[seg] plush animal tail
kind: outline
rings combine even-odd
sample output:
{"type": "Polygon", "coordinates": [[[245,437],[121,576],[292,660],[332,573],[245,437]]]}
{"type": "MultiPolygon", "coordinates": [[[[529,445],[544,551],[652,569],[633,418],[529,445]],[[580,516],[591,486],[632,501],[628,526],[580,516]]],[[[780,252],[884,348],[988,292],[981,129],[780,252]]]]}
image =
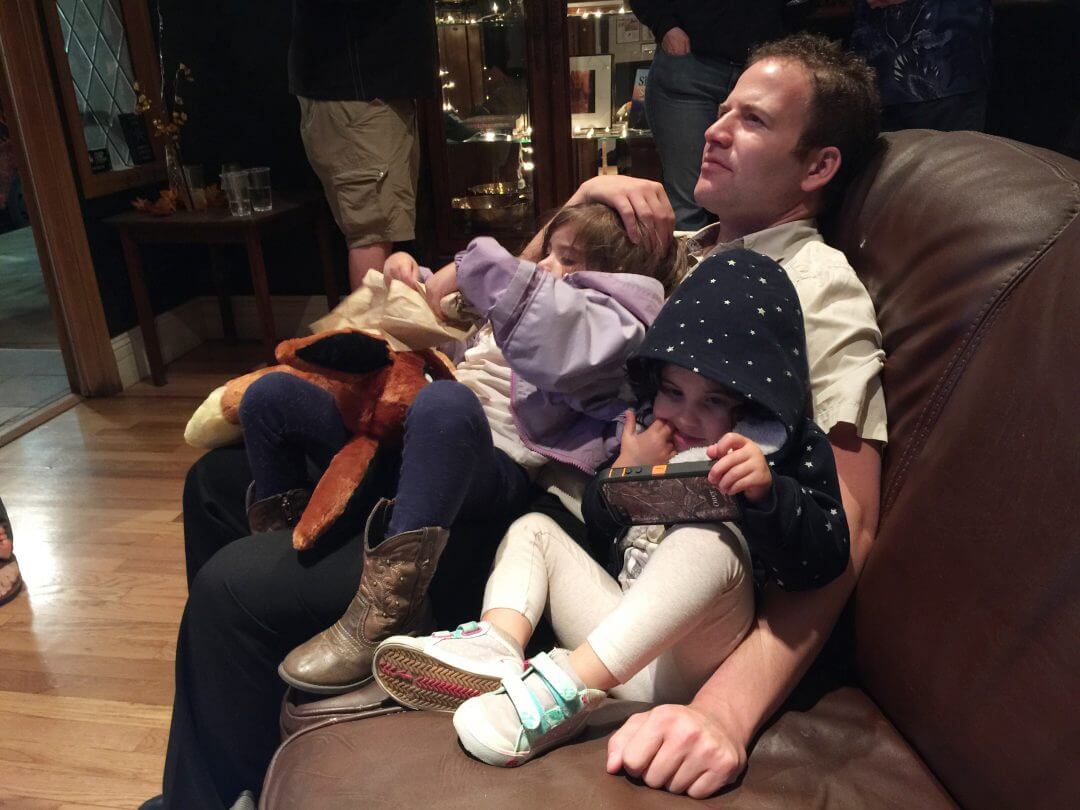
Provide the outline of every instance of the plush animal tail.
{"type": "Polygon", "coordinates": [[[293,533],[293,545],[296,550],[304,550],[310,548],[340,516],[366,473],[378,446],[377,440],[365,435],[356,435],[334,457],[315,488],[304,512],[293,533]]]}

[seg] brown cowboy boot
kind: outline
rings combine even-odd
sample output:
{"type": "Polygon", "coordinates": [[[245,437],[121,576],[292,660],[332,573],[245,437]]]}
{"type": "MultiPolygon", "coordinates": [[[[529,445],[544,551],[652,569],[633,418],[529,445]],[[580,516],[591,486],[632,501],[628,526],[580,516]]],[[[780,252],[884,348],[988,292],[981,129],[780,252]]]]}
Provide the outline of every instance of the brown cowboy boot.
{"type": "Polygon", "coordinates": [[[426,592],[450,533],[445,528],[429,527],[402,533],[386,539],[372,549],[371,541],[385,535],[393,501],[382,499],[373,510],[366,525],[363,568],[358,590],[343,616],[333,625],[290,652],[279,667],[279,675],[289,684],[303,691],[320,694],[338,694],[357,688],[370,680],[372,656],[378,643],[390,636],[423,632],[430,630],[431,614],[426,592]]]}
{"type": "Polygon", "coordinates": [[[254,492],[254,481],[247,490],[246,503],[250,533],[255,534],[292,528],[298,523],[311,497],[311,493],[303,489],[295,489],[253,502],[254,492]]]}

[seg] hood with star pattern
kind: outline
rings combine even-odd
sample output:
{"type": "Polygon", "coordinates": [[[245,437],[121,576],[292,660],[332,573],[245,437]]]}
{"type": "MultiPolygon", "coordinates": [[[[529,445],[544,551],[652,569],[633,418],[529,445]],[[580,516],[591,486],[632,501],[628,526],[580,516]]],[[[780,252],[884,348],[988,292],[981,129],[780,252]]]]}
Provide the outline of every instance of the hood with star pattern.
{"type": "Polygon", "coordinates": [[[650,404],[655,395],[659,363],[672,363],[699,374],[743,397],[751,412],[782,424],[787,439],[772,446],[782,450],[805,418],[810,391],[803,318],[796,291],[783,268],[769,257],[740,247],[720,252],[700,263],[674,291],[645,335],[644,341],[627,363],[629,381],[639,402],[650,404]]]}

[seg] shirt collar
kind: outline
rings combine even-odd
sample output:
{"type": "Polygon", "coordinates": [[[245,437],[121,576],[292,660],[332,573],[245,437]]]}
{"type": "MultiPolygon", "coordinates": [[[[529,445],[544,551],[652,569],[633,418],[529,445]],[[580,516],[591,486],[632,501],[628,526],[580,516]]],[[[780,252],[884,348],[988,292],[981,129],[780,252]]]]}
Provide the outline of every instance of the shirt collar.
{"type": "Polygon", "coordinates": [[[682,234],[687,240],[686,245],[688,254],[698,262],[709,256],[726,249],[741,247],[760,253],[783,265],[807,243],[813,241],[823,241],[814,219],[809,218],[779,224],[725,243],[717,243],[720,223],[714,223],[694,233],[682,234]]]}

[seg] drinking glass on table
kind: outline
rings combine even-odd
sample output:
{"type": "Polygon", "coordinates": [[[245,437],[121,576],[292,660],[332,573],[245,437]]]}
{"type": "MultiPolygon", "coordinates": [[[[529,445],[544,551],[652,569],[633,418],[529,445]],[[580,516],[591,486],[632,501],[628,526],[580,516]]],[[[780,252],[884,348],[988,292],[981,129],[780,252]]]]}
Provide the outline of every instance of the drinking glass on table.
{"type": "Polygon", "coordinates": [[[266,167],[256,167],[247,170],[249,185],[251,204],[254,211],[267,211],[272,209],[272,203],[270,176],[270,169],[266,167]]]}
{"type": "Polygon", "coordinates": [[[246,171],[233,171],[231,172],[223,172],[221,176],[222,187],[228,199],[230,214],[234,216],[246,216],[252,213],[249,176],[246,171]]]}

